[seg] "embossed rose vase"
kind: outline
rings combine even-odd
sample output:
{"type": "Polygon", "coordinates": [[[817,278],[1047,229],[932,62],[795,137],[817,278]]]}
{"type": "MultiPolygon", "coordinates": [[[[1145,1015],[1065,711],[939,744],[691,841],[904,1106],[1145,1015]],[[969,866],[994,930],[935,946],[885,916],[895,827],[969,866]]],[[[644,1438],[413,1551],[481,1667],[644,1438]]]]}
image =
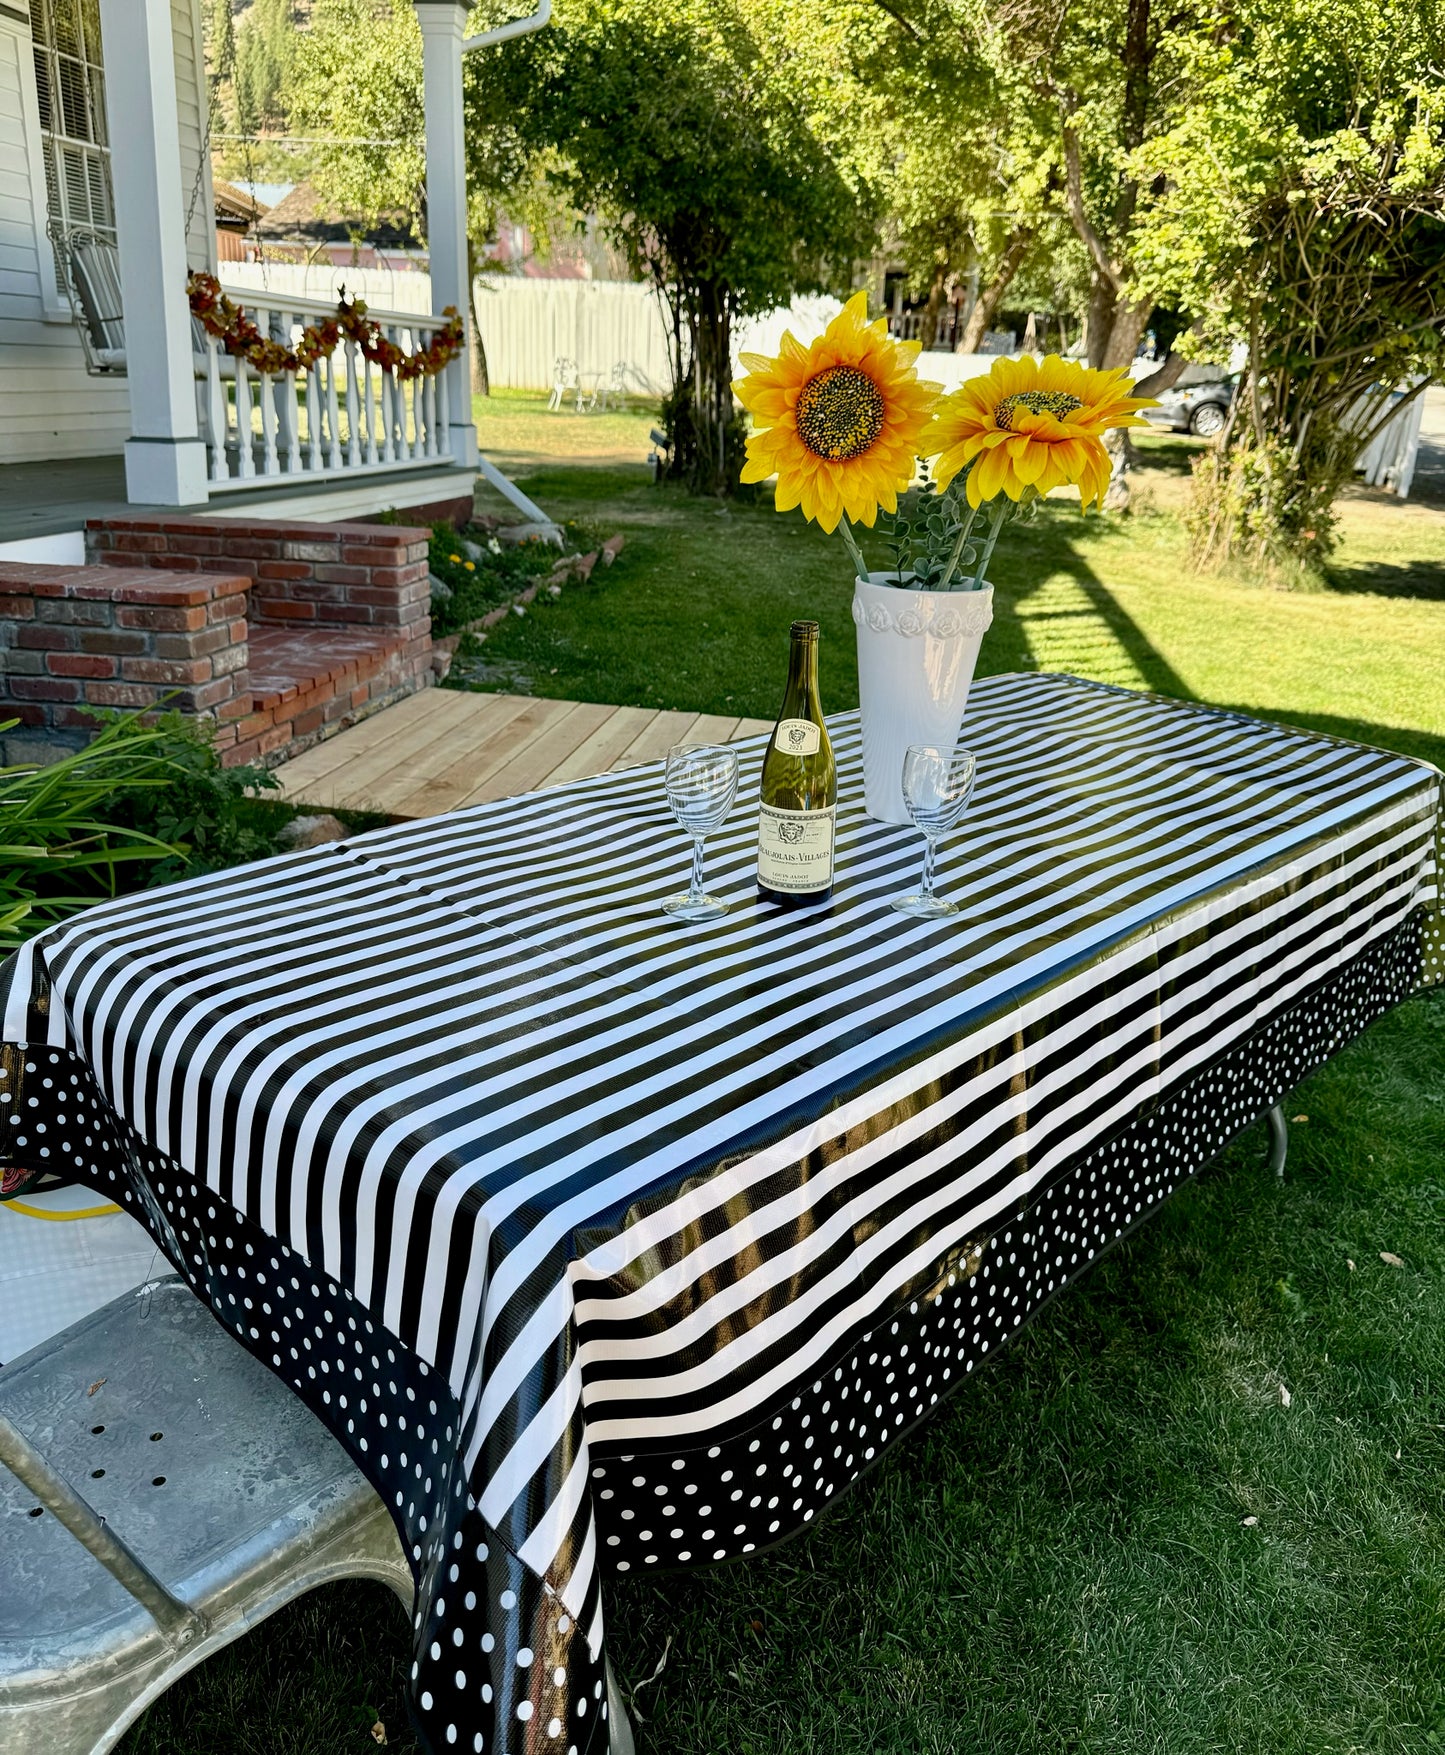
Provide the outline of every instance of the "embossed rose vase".
{"type": "Polygon", "coordinates": [[[909,745],[922,743],[952,749],[958,740],[980,646],[993,616],[993,587],[961,592],[912,589],[885,582],[894,575],[875,573],[856,581],[852,615],[856,624],[866,812],[877,820],[902,824],[910,821],[902,795],[903,758],[909,745]]]}

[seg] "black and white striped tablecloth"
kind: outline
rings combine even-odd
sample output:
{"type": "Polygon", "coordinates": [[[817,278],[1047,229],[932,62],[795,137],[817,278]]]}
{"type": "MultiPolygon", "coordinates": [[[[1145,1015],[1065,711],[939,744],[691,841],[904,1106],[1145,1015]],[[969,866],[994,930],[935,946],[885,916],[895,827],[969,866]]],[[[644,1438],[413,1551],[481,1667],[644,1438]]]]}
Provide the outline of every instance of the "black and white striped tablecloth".
{"type": "Polygon", "coordinates": [[[601,1576],[748,1553],[797,1529],[1062,1284],[1358,1027],[1440,970],[1436,865],[1441,776],[1392,754],[1057,676],[979,682],[964,731],[980,762],[976,801],[940,865],[958,917],[918,923],[887,906],[918,874],[920,838],[862,816],[856,714],[832,722],[840,763],[837,893],[830,910],[779,913],[753,899],[758,740],[744,746],[739,804],[708,850],[708,886],[734,903],[725,920],[681,929],[658,911],[686,876],[687,846],[667,815],[657,765],[397,828],[99,907],[18,952],[0,983],[4,1031],[0,1161],[70,1171],[118,1193],[227,1324],[329,1422],[393,1508],[418,1577],[413,1699],[430,1747],[502,1752],[605,1749],[601,1576]]]}

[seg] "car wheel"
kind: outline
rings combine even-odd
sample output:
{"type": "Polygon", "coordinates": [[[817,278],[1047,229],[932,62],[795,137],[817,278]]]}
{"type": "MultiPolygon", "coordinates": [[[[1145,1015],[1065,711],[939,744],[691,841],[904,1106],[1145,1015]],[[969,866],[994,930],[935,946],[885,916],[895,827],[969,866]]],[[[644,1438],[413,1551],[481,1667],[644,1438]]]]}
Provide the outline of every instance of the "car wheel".
{"type": "Polygon", "coordinates": [[[1218,435],[1225,425],[1225,411],[1216,403],[1203,403],[1193,411],[1190,418],[1190,431],[1196,436],[1203,438],[1212,438],[1218,435]]]}

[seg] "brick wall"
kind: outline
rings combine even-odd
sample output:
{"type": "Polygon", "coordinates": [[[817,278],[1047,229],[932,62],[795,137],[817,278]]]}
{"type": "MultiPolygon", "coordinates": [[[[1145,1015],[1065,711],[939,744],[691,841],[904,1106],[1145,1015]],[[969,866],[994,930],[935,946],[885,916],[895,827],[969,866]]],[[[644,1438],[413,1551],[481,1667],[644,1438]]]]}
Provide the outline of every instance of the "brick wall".
{"type": "Polygon", "coordinates": [[[216,721],[218,743],[225,747],[236,743],[236,724],[250,709],[246,604],[249,580],[226,571],[191,572],[183,579],[136,568],[66,567],[0,562],[0,720],[19,719],[20,726],[6,737],[8,759],[24,759],[27,749],[79,747],[95,729],[83,708],[145,708],[170,695],[180,710],[205,714],[216,721]]]}
{"type": "Polygon", "coordinates": [[[87,525],[88,568],[14,565],[0,569],[0,719],[19,718],[32,745],[77,747],[87,735],[83,706],[146,707],[175,690],[180,709],[213,717],[224,762],[276,762],[433,681],[426,529],[399,526],[124,516],[87,525]]]}
{"type": "Polygon", "coordinates": [[[213,571],[223,558],[225,572],[244,574],[251,582],[251,620],[337,627],[403,628],[410,637],[429,636],[428,531],[422,528],[355,523],[325,524],[190,518],[124,517],[87,522],[88,557],[97,564],[213,571]]]}

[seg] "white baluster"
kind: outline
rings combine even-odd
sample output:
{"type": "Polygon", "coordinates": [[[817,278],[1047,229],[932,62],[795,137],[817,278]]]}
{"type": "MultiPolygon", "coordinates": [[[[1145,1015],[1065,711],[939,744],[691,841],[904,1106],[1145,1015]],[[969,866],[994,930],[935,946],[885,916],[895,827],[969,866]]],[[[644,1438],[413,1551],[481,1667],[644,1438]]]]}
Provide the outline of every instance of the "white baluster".
{"type": "Polygon", "coordinates": [[[307,462],[308,472],[318,474],[325,471],[325,460],[322,447],[323,409],[324,395],[320,379],[319,367],[314,364],[308,372],[307,409],[308,443],[307,462]]]}
{"type": "Polygon", "coordinates": [[[370,361],[363,355],[359,364],[363,375],[363,402],[365,417],[365,461],[369,466],[378,463],[378,450],[376,430],[377,419],[376,394],[379,389],[375,381],[375,369],[370,361]]]}
{"type": "Polygon", "coordinates": [[[358,377],[358,350],[353,342],[343,339],[341,346],[346,362],[348,446],[348,463],[351,468],[358,468],[362,461],[360,422],[361,412],[361,398],[358,377]]]}
{"type": "MultiPolygon", "coordinates": [[[[300,372],[286,372],[284,376],[284,388],[282,398],[282,420],[285,439],[285,471],[289,476],[301,473],[304,467],[301,445],[300,395],[299,390],[300,372]]],[[[284,326],[288,337],[295,332],[294,320],[288,315],[284,326]]]]}
{"type": "Polygon", "coordinates": [[[397,387],[393,373],[384,367],[380,367],[380,388],[383,434],[382,463],[391,463],[397,460],[395,444],[397,387]]]}
{"type": "Polygon", "coordinates": [[[250,368],[245,358],[238,356],[236,362],[236,416],[237,462],[236,475],[241,479],[252,479],[256,474],[253,457],[252,408],[250,382],[250,368]]]}
{"type": "Polygon", "coordinates": [[[205,404],[208,429],[209,463],[210,480],[219,482],[229,478],[227,455],[227,426],[228,414],[226,397],[220,373],[220,343],[216,337],[207,335],[207,380],[205,404]]]}
{"type": "Polygon", "coordinates": [[[446,372],[441,372],[434,381],[437,387],[438,419],[438,445],[439,453],[447,451],[450,445],[449,392],[446,372]]]}
{"type": "Polygon", "coordinates": [[[436,420],[436,378],[428,375],[420,381],[426,417],[426,456],[437,457],[439,448],[439,439],[436,420]]]}
{"type": "Polygon", "coordinates": [[[277,422],[275,401],[276,381],[271,374],[261,373],[259,384],[263,437],[263,474],[272,477],[280,474],[276,437],[277,422]]]}
{"type": "Polygon", "coordinates": [[[335,353],[326,361],[327,409],[329,432],[328,461],[333,469],[344,468],[345,460],[341,437],[337,383],[336,358],[335,353]]]}

